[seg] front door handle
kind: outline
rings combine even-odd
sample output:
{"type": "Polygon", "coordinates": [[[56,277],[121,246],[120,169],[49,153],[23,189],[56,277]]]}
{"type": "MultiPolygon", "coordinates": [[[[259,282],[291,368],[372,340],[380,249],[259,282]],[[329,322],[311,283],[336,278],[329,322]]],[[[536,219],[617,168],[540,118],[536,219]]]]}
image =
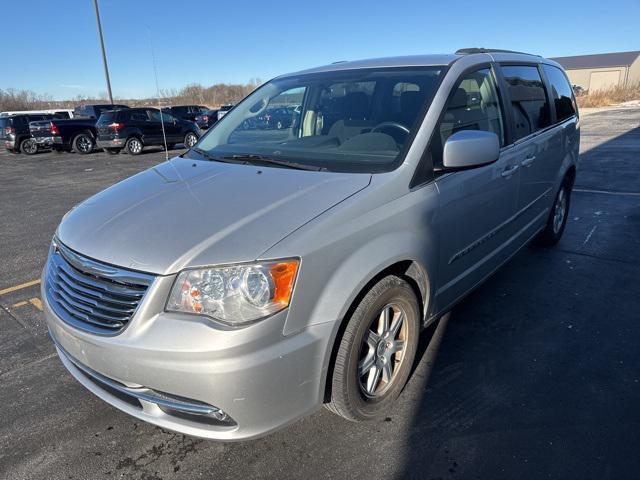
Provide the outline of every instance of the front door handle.
{"type": "Polygon", "coordinates": [[[521,166],[524,167],[529,167],[532,165],[536,158],[535,156],[531,156],[526,158],[521,162],[521,166]]]}
{"type": "Polygon", "coordinates": [[[505,168],[501,174],[501,176],[507,178],[511,176],[518,170],[519,166],[519,165],[516,164],[509,168],[505,168]]]}

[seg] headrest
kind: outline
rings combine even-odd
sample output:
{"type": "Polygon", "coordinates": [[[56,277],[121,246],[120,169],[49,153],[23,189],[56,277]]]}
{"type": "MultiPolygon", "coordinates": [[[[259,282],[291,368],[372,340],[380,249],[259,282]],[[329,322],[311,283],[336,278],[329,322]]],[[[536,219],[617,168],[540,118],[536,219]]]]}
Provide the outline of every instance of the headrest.
{"type": "Polygon", "coordinates": [[[369,101],[367,95],[363,92],[351,92],[345,96],[343,102],[345,114],[351,119],[364,119],[368,112],[369,101]]]}
{"type": "Polygon", "coordinates": [[[409,114],[414,115],[418,113],[424,102],[424,96],[423,92],[417,91],[406,91],[401,94],[400,99],[400,104],[401,112],[405,115],[409,114]]]}
{"type": "Polygon", "coordinates": [[[468,100],[466,91],[462,88],[458,88],[455,93],[450,102],[449,108],[463,108],[467,106],[468,100]]]}

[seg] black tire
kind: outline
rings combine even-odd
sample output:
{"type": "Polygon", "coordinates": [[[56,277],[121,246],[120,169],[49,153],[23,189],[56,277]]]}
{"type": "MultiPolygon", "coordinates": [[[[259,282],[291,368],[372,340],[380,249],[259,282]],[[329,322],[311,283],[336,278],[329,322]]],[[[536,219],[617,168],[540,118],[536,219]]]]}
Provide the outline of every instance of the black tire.
{"type": "Polygon", "coordinates": [[[545,246],[553,246],[557,244],[561,238],[565,229],[569,211],[572,186],[569,180],[565,179],[559,189],[550,212],[545,228],[537,237],[535,241],[538,245],[545,246]]]}
{"type": "Polygon", "coordinates": [[[144,145],[141,140],[137,137],[130,137],[127,141],[125,145],[125,150],[128,154],[133,155],[138,155],[143,151],[144,145]]]}
{"type": "Polygon", "coordinates": [[[33,138],[27,138],[20,141],[19,151],[24,154],[28,155],[32,155],[38,152],[38,146],[33,138]]]}
{"type": "Polygon", "coordinates": [[[105,148],[104,150],[107,154],[112,155],[117,155],[120,153],[121,149],[117,148],[105,148]]]}
{"type": "Polygon", "coordinates": [[[184,148],[192,148],[198,140],[198,139],[197,135],[193,132],[192,133],[191,131],[186,133],[183,142],[184,148]]]}
{"type": "Polygon", "coordinates": [[[95,142],[93,138],[89,133],[84,132],[75,136],[72,141],[72,152],[85,155],[92,152],[95,146],[95,142]]]}
{"type": "Polygon", "coordinates": [[[389,275],[376,283],[362,299],[349,319],[339,344],[332,372],[330,388],[330,401],[326,405],[329,410],[351,421],[359,421],[377,418],[388,413],[407,382],[416,354],[420,325],[419,305],[415,293],[407,282],[396,276],[389,275]],[[389,332],[389,336],[380,335],[385,310],[390,312],[387,324],[393,326],[399,317],[399,312],[404,313],[404,318],[395,334],[389,332]],[[398,341],[404,341],[404,349],[394,354],[398,341]],[[386,382],[384,370],[389,368],[386,382]]]}

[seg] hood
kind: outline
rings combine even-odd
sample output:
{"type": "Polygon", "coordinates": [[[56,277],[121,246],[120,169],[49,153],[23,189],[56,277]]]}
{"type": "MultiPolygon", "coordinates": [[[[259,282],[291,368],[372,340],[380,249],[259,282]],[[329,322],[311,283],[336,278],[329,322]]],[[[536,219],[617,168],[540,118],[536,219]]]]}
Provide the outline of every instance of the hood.
{"type": "Polygon", "coordinates": [[[321,172],[231,164],[178,157],[125,180],[84,201],[66,215],[58,228],[57,236],[68,247],[88,257],[118,266],[156,274],[170,274],[187,267],[251,261],[296,229],[328,209],[367,186],[372,176],[368,174],[321,172]]]}

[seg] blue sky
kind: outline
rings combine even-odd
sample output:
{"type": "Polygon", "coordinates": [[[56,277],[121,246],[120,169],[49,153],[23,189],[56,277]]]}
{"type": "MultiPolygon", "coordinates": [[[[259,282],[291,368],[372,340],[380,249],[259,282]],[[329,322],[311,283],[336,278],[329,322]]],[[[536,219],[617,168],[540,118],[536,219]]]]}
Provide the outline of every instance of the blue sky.
{"type": "MultiPolygon", "coordinates": [[[[461,47],[486,46],[526,51],[547,56],[558,56],[640,49],[640,0],[603,0],[455,1],[405,0],[385,1],[309,0],[287,1],[242,1],[99,0],[114,95],[123,98],[154,96],[156,92],[150,38],[153,42],[161,89],[179,88],[190,83],[212,84],[222,82],[244,83],[253,78],[267,80],[275,75],[339,60],[410,54],[451,52],[461,47]]],[[[4,46],[0,71],[0,88],[28,89],[62,99],[82,95],[95,95],[106,91],[98,44],[92,0],[24,0],[3,5],[0,23],[4,46]]]]}

